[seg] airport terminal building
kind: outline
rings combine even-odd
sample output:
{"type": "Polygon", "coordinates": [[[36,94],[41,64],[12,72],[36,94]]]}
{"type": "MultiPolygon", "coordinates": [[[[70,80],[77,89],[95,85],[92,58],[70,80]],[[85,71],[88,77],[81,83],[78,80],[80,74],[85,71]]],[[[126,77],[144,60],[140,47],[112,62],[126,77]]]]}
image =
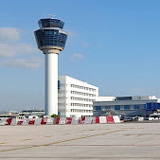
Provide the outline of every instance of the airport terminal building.
{"type": "Polygon", "coordinates": [[[141,116],[145,117],[148,116],[153,113],[154,110],[158,110],[160,109],[160,105],[159,100],[157,97],[153,96],[129,96],[125,97],[98,97],[96,101],[94,101],[93,106],[93,115],[96,116],[114,115],[125,116],[141,116]]]}
{"type": "Polygon", "coordinates": [[[93,116],[93,101],[95,101],[98,96],[98,87],[97,87],[86,82],[84,82],[68,76],[59,76],[58,87],[58,115],[61,117],[74,117],[89,116],[93,116]]]}

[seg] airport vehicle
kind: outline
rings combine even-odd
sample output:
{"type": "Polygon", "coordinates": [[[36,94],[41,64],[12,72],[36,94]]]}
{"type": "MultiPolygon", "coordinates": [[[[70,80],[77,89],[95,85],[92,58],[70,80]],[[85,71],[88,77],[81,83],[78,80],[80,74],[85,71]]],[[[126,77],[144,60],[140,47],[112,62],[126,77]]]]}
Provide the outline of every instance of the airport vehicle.
{"type": "Polygon", "coordinates": [[[149,116],[149,120],[160,120],[160,113],[154,113],[149,116]]]}

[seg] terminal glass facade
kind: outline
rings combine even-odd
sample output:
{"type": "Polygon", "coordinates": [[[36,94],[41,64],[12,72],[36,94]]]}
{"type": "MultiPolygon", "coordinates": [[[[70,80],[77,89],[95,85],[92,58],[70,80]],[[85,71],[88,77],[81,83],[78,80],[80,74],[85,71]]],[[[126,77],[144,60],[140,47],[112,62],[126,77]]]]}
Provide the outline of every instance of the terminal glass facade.
{"type": "Polygon", "coordinates": [[[120,110],[120,105],[117,105],[115,106],[114,107],[115,110],[120,110]]]}
{"type": "Polygon", "coordinates": [[[95,104],[93,110],[94,116],[104,116],[109,113],[112,115],[119,115],[136,116],[147,116],[157,110],[160,110],[160,103],[148,103],[144,104],[128,105],[113,105],[105,106],[107,105],[102,106],[104,105],[99,105],[95,106],[95,104]]]}
{"type": "Polygon", "coordinates": [[[124,108],[124,110],[130,110],[130,106],[129,105],[125,105],[124,108]]]}
{"type": "Polygon", "coordinates": [[[139,105],[135,105],[134,108],[136,110],[140,109],[140,106],[139,105]]]}

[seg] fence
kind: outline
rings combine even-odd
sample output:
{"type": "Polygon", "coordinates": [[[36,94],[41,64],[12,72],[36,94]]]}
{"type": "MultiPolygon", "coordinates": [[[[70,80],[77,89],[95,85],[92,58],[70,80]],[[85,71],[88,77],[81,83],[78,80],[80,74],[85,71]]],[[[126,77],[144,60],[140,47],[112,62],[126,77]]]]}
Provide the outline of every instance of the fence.
{"type": "Polygon", "coordinates": [[[0,126],[11,125],[11,126],[28,125],[66,125],[87,124],[107,124],[120,123],[120,120],[118,116],[102,116],[98,117],[87,117],[75,118],[77,117],[69,118],[62,117],[52,118],[47,118],[29,119],[25,119],[7,118],[0,118],[0,126]]]}

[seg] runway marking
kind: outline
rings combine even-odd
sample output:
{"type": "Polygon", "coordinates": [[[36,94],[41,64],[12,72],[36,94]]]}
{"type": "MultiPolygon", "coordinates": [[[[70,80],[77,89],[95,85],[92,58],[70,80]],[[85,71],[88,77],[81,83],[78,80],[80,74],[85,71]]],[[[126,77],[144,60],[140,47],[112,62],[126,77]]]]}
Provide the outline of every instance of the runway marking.
{"type": "Polygon", "coordinates": [[[118,159],[128,159],[126,160],[131,159],[140,159],[144,160],[145,159],[150,159],[148,160],[153,159],[151,160],[157,159],[159,160],[160,158],[160,157],[150,157],[152,156],[148,157],[137,157],[139,156],[134,157],[130,156],[122,157],[123,156],[117,157],[119,156],[115,157],[117,156],[113,157],[114,156],[110,157],[112,156],[108,157],[102,157],[98,156],[90,157],[92,156],[87,156],[83,157],[85,156],[79,157],[81,156],[77,157],[79,156],[71,157],[66,157],[58,156],[60,157],[55,156],[57,157],[52,156],[48,156],[42,157],[43,156],[39,157],[38,156],[36,157],[25,157],[27,156],[23,157],[22,156],[20,157],[11,157],[5,156],[7,157],[0,157],[1,158],[16,159],[14,158],[19,159],[31,159],[35,158],[38,159],[36,158],[41,159],[45,159],[43,158],[48,159],[54,159],[52,158],[56,159],[54,158],[59,159],[70,159],[68,160],[73,159],[75,160],[76,159],[80,160],[78,159],[86,159],[84,160],[89,159],[109,159],[109,160],[113,159],[117,160],[118,159]]]}
{"type": "MultiPolygon", "coordinates": [[[[160,144],[115,144],[113,145],[114,144],[110,144],[104,145],[106,144],[102,145],[101,144],[99,145],[89,145],[91,144],[83,145],[79,144],[75,145],[65,144],[67,145],[63,144],[59,144],[61,145],[53,145],[56,147],[68,146],[69,147],[142,147],[146,146],[147,148],[147,146],[160,147],[160,144]]],[[[5,146],[6,147],[17,147],[15,146],[19,147],[21,146],[25,147],[23,146],[28,147],[34,147],[32,148],[37,147],[38,147],[41,145],[6,145],[2,146],[0,146],[0,147],[4,147],[5,146]]],[[[52,144],[51,146],[53,146],[52,144]]]]}
{"type": "Polygon", "coordinates": [[[54,136],[44,136],[48,138],[52,137],[54,136]]]}
{"type": "Polygon", "coordinates": [[[127,159],[125,160],[132,159],[140,159],[145,160],[143,159],[147,159],[151,160],[149,159],[155,160],[153,159],[159,160],[160,158],[160,157],[150,157],[152,156],[148,157],[140,157],[136,156],[136,157],[129,156],[121,157],[123,156],[119,157],[118,156],[116,157],[117,156],[113,157],[114,156],[110,157],[112,156],[108,157],[102,157],[98,156],[90,157],[92,156],[87,156],[83,157],[85,156],[79,157],[81,156],[77,157],[79,156],[70,157],[66,157],[58,156],[60,157],[55,156],[57,157],[52,156],[48,156],[42,157],[43,156],[39,157],[38,156],[36,157],[26,157],[26,156],[24,157],[20,156],[22,157],[17,157],[15,156],[11,157],[5,156],[7,157],[2,156],[4,157],[0,157],[0,158],[15,159],[15,158],[18,159],[34,159],[32,158],[41,159],[45,159],[43,158],[48,159],[54,159],[52,158],[57,159],[70,159],[68,160],[72,159],[76,160],[85,159],[85,160],[88,159],[109,159],[109,160],[113,159],[111,160],[116,159],[114,160],[121,159],[127,159]]]}
{"type": "Polygon", "coordinates": [[[111,133],[115,133],[123,131],[122,129],[120,130],[113,131],[102,133],[91,135],[84,136],[70,139],[59,141],[46,144],[40,145],[43,146],[49,146],[57,144],[62,143],[68,142],[76,140],[88,138],[97,136],[110,134],[111,133]]]}
{"type": "Polygon", "coordinates": [[[21,141],[28,141],[33,139],[28,139],[30,138],[26,139],[22,139],[21,141]]]}
{"type": "Polygon", "coordinates": [[[31,146],[27,146],[26,148],[26,146],[19,148],[15,148],[3,150],[0,150],[0,152],[4,152],[15,151],[19,150],[28,149],[42,147],[54,145],[62,143],[69,142],[82,139],[89,138],[97,136],[106,135],[114,133],[118,133],[119,132],[124,131],[124,129],[119,129],[121,130],[117,130],[108,132],[101,133],[90,135],[88,135],[80,137],[70,139],[59,141],[54,142],[40,145],[34,146],[36,145],[31,146]]]}
{"type": "Polygon", "coordinates": [[[1,142],[0,141],[0,146],[1,144],[5,144],[7,143],[1,142]]]}

